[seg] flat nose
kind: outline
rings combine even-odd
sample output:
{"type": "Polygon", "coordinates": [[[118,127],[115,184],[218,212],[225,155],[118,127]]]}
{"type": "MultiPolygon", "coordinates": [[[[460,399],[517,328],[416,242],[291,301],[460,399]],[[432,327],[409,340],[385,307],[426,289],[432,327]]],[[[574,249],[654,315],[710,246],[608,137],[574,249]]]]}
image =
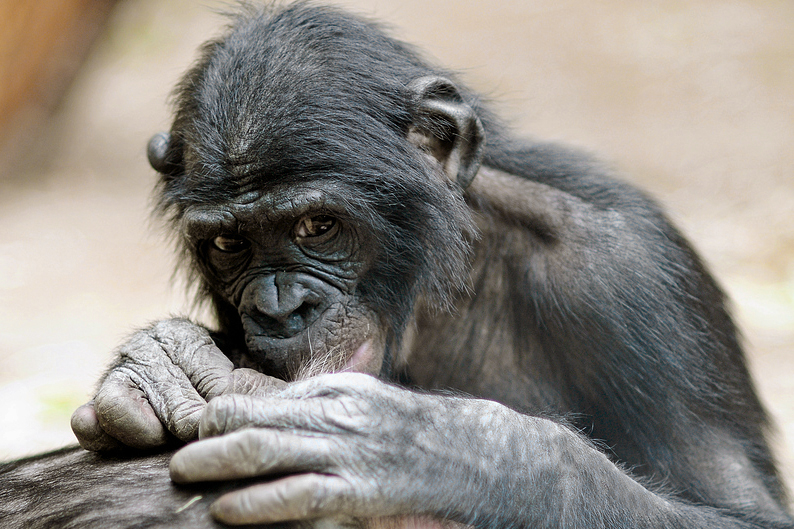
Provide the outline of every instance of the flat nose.
{"type": "Polygon", "coordinates": [[[279,272],[261,277],[250,285],[246,290],[241,307],[241,311],[252,317],[266,335],[276,338],[289,338],[305,330],[320,316],[324,303],[322,286],[320,280],[304,274],[284,272],[279,272]]]}

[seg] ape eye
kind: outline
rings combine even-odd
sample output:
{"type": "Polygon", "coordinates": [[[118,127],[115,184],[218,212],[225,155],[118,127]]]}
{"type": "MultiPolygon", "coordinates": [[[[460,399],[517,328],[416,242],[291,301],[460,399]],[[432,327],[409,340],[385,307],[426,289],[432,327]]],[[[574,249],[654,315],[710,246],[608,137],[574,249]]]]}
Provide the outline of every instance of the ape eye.
{"type": "Polygon", "coordinates": [[[295,236],[299,238],[312,238],[319,237],[333,233],[337,228],[338,223],[336,218],[328,215],[316,215],[302,218],[297,224],[295,228],[295,236]]]}
{"type": "Polygon", "coordinates": [[[237,253],[247,249],[250,245],[249,241],[241,237],[233,235],[221,235],[212,239],[211,243],[214,248],[222,252],[229,253],[237,253]]]}

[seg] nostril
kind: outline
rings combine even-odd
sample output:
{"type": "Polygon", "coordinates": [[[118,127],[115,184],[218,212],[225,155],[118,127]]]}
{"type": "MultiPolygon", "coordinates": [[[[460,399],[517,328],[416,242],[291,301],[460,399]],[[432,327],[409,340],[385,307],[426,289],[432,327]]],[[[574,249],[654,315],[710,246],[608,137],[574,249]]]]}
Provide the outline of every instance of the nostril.
{"type": "Polygon", "coordinates": [[[315,318],[316,308],[317,310],[317,305],[312,303],[304,302],[293,312],[293,315],[297,315],[299,317],[308,324],[312,323],[315,318]]]}
{"type": "Polygon", "coordinates": [[[291,312],[275,315],[270,315],[259,312],[254,318],[257,323],[265,334],[275,338],[289,338],[303,331],[311,325],[319,316],[319,309],[316,304],[304,302],[291,312]]]}
{"type": "Polygon", "coordinates": [[[293,311],[286,319],[283,323],[284,330],[291,336],[306,329],[308,327],[317,319],[317,309],[316,305],[308,303],[303,303],[293,311]]]}

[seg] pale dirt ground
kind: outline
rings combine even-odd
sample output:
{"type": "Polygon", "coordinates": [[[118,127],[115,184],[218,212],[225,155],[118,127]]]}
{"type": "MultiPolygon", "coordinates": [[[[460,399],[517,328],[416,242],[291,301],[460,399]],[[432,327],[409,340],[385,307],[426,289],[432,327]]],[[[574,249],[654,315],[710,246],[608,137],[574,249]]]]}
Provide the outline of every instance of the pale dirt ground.
{"type": "MultiPolygon", "coordinates": [[[[794,121],[794,3],[783,1],[686,1],[632,2],[540,1],[352,0],[344,4],[393,24],[396,34],[423,47],[442,64],[464,70],[469,83],[500,102],[498,107],[522,133],[571,142],[596,152],[666,204],[673,218],[695,242],[733,299],[759,389],[776,422],[778,452],[790,483],[794,483],[794,121]]],[[[87,399],[114,346],[135,327],[165,315],[188,311],[181,288],[170,286],[170,251],[147,217],[149,191],[155,178],[145,161],[144,145],[151,134],[168,126],[167,96],[173,84],[192,60],[197,44],[218,32],[223,21],[213,13],[214,2],[126,0],[117,10],[49,129],[28,161],[0,186],[0,460],[72,443],[67,419],[74,408],[87,399]]]]}

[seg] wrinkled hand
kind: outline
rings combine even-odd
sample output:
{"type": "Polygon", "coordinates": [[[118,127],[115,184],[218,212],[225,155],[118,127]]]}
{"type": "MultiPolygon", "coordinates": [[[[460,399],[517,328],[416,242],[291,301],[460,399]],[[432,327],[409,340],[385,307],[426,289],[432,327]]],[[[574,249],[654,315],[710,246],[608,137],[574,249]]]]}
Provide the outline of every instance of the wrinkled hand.
{"type": "Polygon", "coordinates": [[[249,369],[234,369],[234,365],[215,345],[206,329],[182,318],[159,321],[148,329],[139,331],[120,349],[118,361],[108,372],[94,399],[74,412],[71,422],[73,430],[83,448],[96,451],[107,450],[124,445],[140,449],[153,448],[168,443],[168,432],[184,442],[197,438],[199,421],[208,401],[216,396],[229,393],[260,394],[284,385],[284,382],[249,369]]]}
{"type": "Polygon", "coordinates": [[[170,465],[172,479],[179,483],[237,479],[261,476],[277,477],[273,480],[222,495],[212,506],[212,513],[220,521],[231,524],[264,523],[334,517],[341,514],[357,518],[423,513],[437,515],[462,497],[455,480],[462,470],[471,470],[473,451],[469,440],[454,424],[464,424],[463,416],[479,417],[481,413],[490,413],[495,403],[419,394],[391,386],[367,375],[350,373],[341,373],[322,376],[296,383],[265,397],[230,395],[215,399],[207,406],[200,424],[201,441],[189,445],[175,454],[170,465]]]}

